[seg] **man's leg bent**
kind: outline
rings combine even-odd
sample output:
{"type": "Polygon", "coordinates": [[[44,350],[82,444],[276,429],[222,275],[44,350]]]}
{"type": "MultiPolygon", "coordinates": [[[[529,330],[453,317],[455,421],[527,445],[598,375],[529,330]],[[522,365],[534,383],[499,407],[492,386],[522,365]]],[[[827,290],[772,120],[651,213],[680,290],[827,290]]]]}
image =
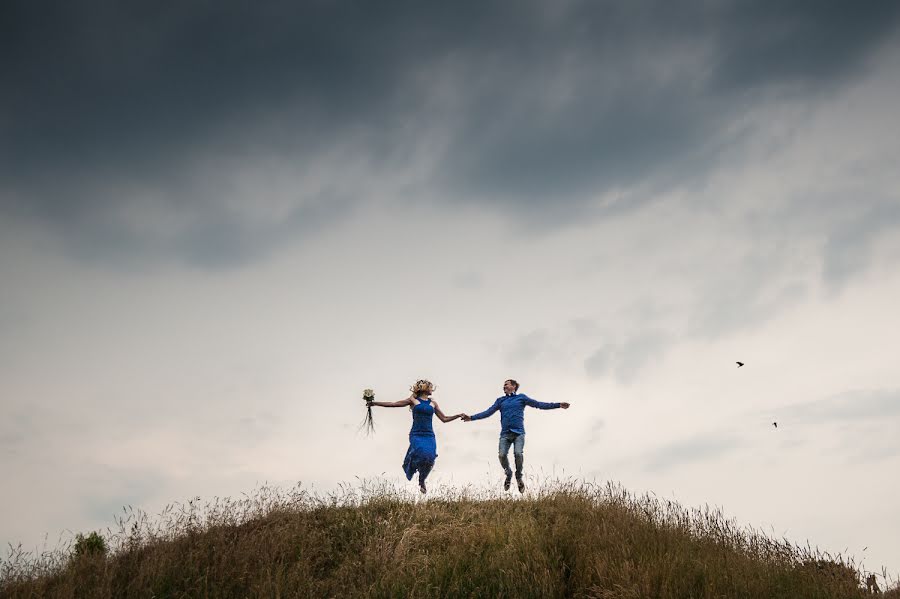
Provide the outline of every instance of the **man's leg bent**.
{"type": "Polygon", "coordinates": [[[525,434],[523,433],[516,437],[513,443],[513,450],[516,468],[516,478],[521,479],[523,475],[524,452],[525,434]]]}

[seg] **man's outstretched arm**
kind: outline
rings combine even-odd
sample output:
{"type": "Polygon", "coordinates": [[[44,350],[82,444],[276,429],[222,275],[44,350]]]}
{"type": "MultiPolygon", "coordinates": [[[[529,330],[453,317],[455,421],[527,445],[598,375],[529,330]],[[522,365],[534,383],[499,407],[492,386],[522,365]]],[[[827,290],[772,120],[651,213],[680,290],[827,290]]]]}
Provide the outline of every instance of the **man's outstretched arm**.
{"type": "Polygon", "coordinates": [[[525,405],[536,408],[545,410],[550,409],[555,409],[559,408],[568,409],[570,405],[568,402],[540,402],[533,399],[525,395],[525,399],[524,401],[525,405]]]}
{"type": "Polygon", "coordinates": [[[499,409],[500,400],[499,399],[494,402],[494,404],[486,410],[477,414],[472,415],[467,418],[469,419],[464,418],[464,420],[468,421],[481,419],[489,417],[499,409]]]}

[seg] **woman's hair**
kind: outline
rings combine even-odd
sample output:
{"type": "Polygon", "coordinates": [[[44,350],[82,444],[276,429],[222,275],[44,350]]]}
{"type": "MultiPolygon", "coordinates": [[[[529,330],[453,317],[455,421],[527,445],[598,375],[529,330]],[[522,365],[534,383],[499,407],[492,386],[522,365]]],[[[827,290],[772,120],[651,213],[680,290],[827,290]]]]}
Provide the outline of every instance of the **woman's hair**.
{"type": "Polygon", "coordinates": [[[417,381],[410,389],[417,398],[421,394],[431,391],[432,393],[435,389],[435,387],[430,381],[423,379],[417,381]]]}

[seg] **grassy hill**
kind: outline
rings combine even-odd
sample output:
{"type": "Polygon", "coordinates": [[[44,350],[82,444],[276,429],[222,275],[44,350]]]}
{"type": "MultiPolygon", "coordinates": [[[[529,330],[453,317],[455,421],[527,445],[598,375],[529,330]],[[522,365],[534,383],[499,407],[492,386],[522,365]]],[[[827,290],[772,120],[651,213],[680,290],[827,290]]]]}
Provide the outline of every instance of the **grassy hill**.
{"type": "MultiPolygon", "coordinates": [[[[421,501],[385,485],[352,489],[320,498],[298,487],[288,492],[264,487],[251,497],[171,506],[154,520],[140,512],[128,511],[119,522],[119,531],[39,556],[14,552],[0,566],[0,597],[419,597],[568,597],[633,598],[653,597],[840,598],[867,596],[853,564],[743,528],[714,509],[686,509],[674,502],[633,495],[619,487],[559,482],[521,498],[468,489],[448,491],[421,501]]],[[[893,590],[881,596],[900,597],[900,591],[893,590]]]]}

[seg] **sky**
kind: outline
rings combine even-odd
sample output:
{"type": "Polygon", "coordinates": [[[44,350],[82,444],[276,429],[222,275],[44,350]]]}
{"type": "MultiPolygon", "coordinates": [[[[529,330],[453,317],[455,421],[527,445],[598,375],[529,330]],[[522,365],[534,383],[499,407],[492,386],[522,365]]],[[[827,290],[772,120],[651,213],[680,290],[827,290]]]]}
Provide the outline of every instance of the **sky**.
{"type": "MultiPolygon", "coordinates": [[[[237,497],[265,483],[327,491],[381,476],[414,493],[400,471],[411,418],[407,410],[376,409],[374,437],[359,434],[364,387],[385,402],[405,398],[413,381],[428,377],[445,414],[474,413],[490,406],[510,376],[537,401],[569,401],[571,409],[527,412],[526,474],[532,485],[555,476],[616,483],[694,506],[718,506],[742,524],[852,558],[872,571],[900,572],[898,493],[900,489],[900,316],[900,115],[900,5],[895,2],[587,2],[253,2],[192,0],[167,6],[107,2],[14,2],[0,7],[0,480],[0,542],[50,548],[80,531],[107,528],[127,505],[152,513],[194,497],[237,497]]],[[[430,488],[501,485],[496,453],[499,418],[435,425],[439,455],[430,488]]]]}

